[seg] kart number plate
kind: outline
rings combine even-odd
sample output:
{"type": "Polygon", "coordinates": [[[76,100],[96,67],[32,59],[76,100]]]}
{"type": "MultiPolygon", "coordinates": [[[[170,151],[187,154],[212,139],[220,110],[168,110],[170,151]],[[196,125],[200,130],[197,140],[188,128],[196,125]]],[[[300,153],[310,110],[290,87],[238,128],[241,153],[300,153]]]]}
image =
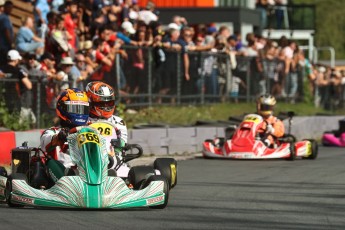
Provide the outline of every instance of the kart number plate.
{"type": "Polygon", "coordinates": [[[256,116],[247,116],[244,121],[245,122],[250,122],[259,123],[260,122],[260,118],[256,116]]]}
{"type": "Polygon", "coordinates": [[[101,134],[101,135],[106,136],[112,136],[113,134],[113,127],[111,125],[104,123],[92,123],[94,124],[90,124],[90,126],[97,129],[101,134]]]}
{"type": "Polygon", "coordinates": [[[100,142],[98,135],[94,133],[90,132],[86,132],[84,133],[78,134],[77,138],[78,142],[78,145],[79,147],[84,144],[92,142],[98,144],[99,146],[100,142]]]}

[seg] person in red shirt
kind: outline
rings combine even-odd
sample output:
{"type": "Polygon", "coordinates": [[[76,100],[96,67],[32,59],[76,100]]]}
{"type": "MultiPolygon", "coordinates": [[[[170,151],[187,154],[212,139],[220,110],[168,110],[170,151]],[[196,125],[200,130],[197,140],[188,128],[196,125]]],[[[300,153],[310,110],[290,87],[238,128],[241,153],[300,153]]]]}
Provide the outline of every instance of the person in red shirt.
{"type": "Polygon", "coordinates": [[[78,9],[78,5],[77,2],[73,1],[69,1],[67,2],[66,3],[66,14],[64,17],[64,26],[68,32],[71,36],[71,39],[68,41],[72,48],[76,51],[77,51],[76,42],[76,31],[77,25],[74,21],[73,19],[73,15],[76,15],[78,9]]]}
{"type": "Polygon", "coordinates": [[[54,80],[56,77],[55,58],[53,54],[49,52],[45,52],[41,57],[41,63],[40,61],[41,66],[40,70],[46,73],[46,83],[44,86],[45,98],[44,102],[45,101],[46,105],[41,108],[46,109],[50,112],[54,112],[53,111],[55,108],[55,98],[57,97],[58,93],[54,80]]]}
{"type": "Polygon", "coordinates": [[[267,134],[267,136],[263,142],[268,146],[272,146],[274,143],[274,138],[278,138],[283,136],[285,132],[285,128],[283,122],[273,115],[274,108],[276,103],[276,98],[269,94],[265,94],[258,97],[257,102],[257,113],[262,116],[265,121],[266,124],[258,131],[263,134],[263,133],[267,134]]]}

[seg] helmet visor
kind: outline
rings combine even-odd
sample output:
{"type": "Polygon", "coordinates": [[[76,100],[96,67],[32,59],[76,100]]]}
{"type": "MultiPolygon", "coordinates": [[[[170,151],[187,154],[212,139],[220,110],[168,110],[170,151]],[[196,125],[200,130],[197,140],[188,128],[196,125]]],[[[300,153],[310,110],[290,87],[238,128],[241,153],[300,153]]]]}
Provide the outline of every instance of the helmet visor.
{"type": "Polygon", "coordinates": [[[260,104],[260,110],[263,111],[273,111],[273,107],[275,106],[264,104],[260,104]]]}
{"type": "Polygon", "coordinates": [[[85,115],[88,115],[89,113],[89,103],[83,102],[76,101],[78,102],[72,101],[68,101],[64,103],[65,107],[65,111],[69,113],[85,115]]]}
{"type": "Polygon", "coordinates": [[[95,102],[92,103],[93,106],[98,108],[104,111],[109,112],[114,109],[115,103],[115,101],[113,100],[109,101],[95,102]]]}

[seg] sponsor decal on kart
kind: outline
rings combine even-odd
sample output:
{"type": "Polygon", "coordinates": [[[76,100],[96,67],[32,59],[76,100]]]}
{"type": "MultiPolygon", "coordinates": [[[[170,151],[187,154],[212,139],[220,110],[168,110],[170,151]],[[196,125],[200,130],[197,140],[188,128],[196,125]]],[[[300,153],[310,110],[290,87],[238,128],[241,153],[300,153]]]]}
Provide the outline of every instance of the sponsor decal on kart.
{"type": "Polygon", "coordinates": [[[147,205],[151,205],[162,201],[164,200],[164,196],[163,195],[158,197],[147,199],[146,202],[147,205]]]}
{"type": "Polygon", "coordinates": [[[228,157],[235,158],[253,158],[253,154],[251,153],[232,153],[228,155],[230,156],[228,157]]]}
{"type": "Polygon", "coordinates": [[[12,200],[15,201],[16,201],[29,204],[34,204],[34,199],[30,198],[28,198],[16,195],[12,195],[12,200]]]}

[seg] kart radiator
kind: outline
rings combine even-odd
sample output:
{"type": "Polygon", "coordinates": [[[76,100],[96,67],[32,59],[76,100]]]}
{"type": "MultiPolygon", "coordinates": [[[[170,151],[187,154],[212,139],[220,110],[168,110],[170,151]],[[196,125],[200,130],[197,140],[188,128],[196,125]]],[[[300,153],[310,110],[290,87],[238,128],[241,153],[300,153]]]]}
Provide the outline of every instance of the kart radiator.
{"type": "Polygon", "coordinates": [[[30,167],[30,164],[31,148],[25,147],[18,147],[13,149],[12,150],[11,154],[12,152],[11,165],[12,173],[22,173],[26,174],[28,171],[30,167]]]}

